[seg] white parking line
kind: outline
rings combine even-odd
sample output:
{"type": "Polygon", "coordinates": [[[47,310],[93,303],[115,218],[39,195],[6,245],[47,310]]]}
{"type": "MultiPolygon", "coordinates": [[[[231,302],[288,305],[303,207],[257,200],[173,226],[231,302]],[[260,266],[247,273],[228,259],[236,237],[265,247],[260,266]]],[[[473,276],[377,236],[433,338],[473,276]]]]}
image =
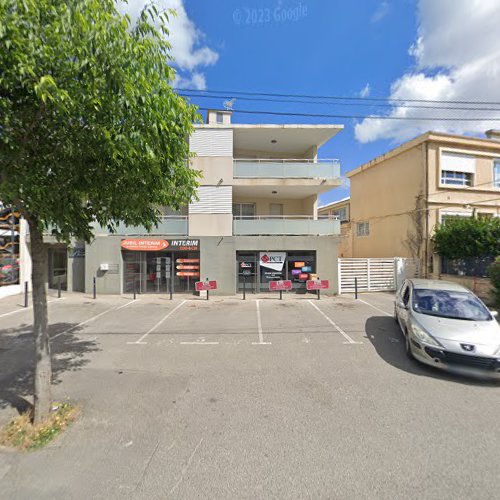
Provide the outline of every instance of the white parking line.
{"type": "Polygon", "coordinates": [[[132,300],[125,304],[118,307],[112,307],[88,319],[81,322],[76,325],[69,328],[49,338],[52,340],[64,334],[69,333],[77,328],[82,326],[95,320],[111,311],[118,310],[122,309],[122,308],[126,307],[132,303],[138,301],[136,300],[132,300]]]}
{"type": "Polygon", "coordinates": [[[259,342],[252,342],[252,345],[271,345],[271,342],[265,342],[264,339],[263,334],[261,317],[260,308],[260,300],[257,299],[256,302],[257,324],[259,340],[259,342]]]}
{"type": "Polygon", "coordinates": [[[355,341],[345,332],[328,316],[313,302],[310,300],[307,301],[327,320],[344,338],[348,341],[344,343],[351,344],[361,344],[364,342],[359,342],[355,341]]]}
{"type": "Polygon", "coordinates": [[[157,328],[175,312],[187,302],[187,300],[184,300],[169,312],[159,321],[149,330],[135,342],[127,342],[127,344],[147,344],[147,342],[143,342],[144,339],[157,328]]]}
{"type": "Polygon", "coordinates": [[[359,301],[365,304],[382,313],[387,316],[392,316],[392,315],[381,309],[363,300],[358,298],[359,301]]]}
{"type": "Polygon", "coordinates": [[[219,342],[214,342],[198,341],[194,341],[190,342],[188,341],[184,341],[179,343],[182,345],[219,345],[219,342]]]}
{"type": "MultiPolygon", "coordinates": [[[[20,312],[31,310],[33,307],[34,306],[30,306],[26,308],[19,309],[12,311],[6,313],[0,314],[0,318],[3,317],[7,316],[20,312]]],[[[59,298],[48,301],[47,300],[47,304],[48,304],[62,300],[64,300],[64,297],[59,298]]]]}

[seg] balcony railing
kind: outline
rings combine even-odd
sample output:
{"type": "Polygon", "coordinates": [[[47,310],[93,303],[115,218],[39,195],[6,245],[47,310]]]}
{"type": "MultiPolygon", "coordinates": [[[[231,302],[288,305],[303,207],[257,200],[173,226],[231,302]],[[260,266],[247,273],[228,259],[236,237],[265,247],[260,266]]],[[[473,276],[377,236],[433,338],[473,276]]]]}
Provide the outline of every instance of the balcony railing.
{"type": "Polygon", "coordinates": [[[340,164],[338,160],[334,159],[323,159],[319,160],[305,159],[235,159],[234,162],[233,174],[235,178],[293,178],[316,179],[335,179],[340,177],[340,164]]]}
{"type": "Polygon", "coordinates": [[[337,218],[320,216],[316,219],[310,216],[244,216],[233,218],[233,235],[329,235],[340,234],[340,222],[337,218]]]}
{"type": "MultiPolygon", "coordinates": [[[[117,227],[116,234],[121,235],[181,235],[186,236],[188,233],[188,216],[162,216],[156,228],[154,225],[149,233],[143,226],[127,226],[124,224],[119,224],[117,227]]],[[[99,227],[97,232],[108,232],[106,228],[99,227]]]]}

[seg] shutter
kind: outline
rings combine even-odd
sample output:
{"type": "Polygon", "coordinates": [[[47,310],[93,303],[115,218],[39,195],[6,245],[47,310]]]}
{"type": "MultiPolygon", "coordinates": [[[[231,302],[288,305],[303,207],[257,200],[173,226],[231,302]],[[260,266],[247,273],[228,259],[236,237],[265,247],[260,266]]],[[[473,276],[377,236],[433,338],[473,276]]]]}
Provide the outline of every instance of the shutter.
{"type": "Polygon", "coordinates": [[[232,214],[232,186],[200,186],[198,189],[198,195],[199,201],[195,201],[189,205],[189,212],[193,214],[195,213],[214,214],[232,214]]]}
{"type": "Polygon", "coordinates": [[[446,152],[441,152],[441,171],[450,171],[475,174],[476,157],[474,156],[460,153],[446,152]]]}
{"type": "Polygon", "coordinates": [[[218,129],[213,128],[209,129],[196,129],[190,138],[190,150],[200,156],[233,156],[233,133],[232,129],[222,128],[218,129]]]}

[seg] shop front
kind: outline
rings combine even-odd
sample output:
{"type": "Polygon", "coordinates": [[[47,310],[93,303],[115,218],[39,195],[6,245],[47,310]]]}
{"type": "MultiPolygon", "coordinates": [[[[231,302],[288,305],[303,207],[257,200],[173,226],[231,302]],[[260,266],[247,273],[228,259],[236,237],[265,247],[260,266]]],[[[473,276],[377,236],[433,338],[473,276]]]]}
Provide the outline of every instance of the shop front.
{"type": "Polygon", "coordinates": [[[316,278],[316,251],[271,251],[267,252],[259,251],[238,251],[236,254],[237,276],[237,289],[240,293],[244,287],[248,293],[269,292],[269,282],[277,280],[292,280],[292,291],[299,293],[306,293],[306,281],[310,279],[316,278]]]}
{"type": "Polygon", "coordinates": [[[123,293],[133,293],[134,289],[138,293],[183,293],[193,293],[195,289],[195,282],[200,280],[200,243],[198,239],[181,240],[177,239],[122,239],[121,244],[123,267],[123,293]]]}

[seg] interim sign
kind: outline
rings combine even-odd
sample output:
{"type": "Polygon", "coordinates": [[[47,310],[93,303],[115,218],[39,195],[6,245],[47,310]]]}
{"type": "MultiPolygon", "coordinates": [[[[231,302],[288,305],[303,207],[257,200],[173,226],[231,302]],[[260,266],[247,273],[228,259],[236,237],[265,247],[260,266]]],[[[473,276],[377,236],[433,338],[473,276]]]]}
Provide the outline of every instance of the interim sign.
{"type": "Polygon", "coordinates": [[[196,291],[206,291],[213,290],[217,289],[217,283],[214,279],[213,281],[200,281],[195,283],[195,287],[196,291]]]}
{"type": "Polygon", "coordinates": [[[306,283],[306,287],[308,291],[327,289],[329,288],[329,280],[308,280],[306,283]]]}
{"type": "Polygon", "coordinates": [[[274,281],[270,281],[269,283],[269,287],[270,291],[284,291],[291,290],[292,288],[292,282],[289,280],[278,280],[274,281]]]}

